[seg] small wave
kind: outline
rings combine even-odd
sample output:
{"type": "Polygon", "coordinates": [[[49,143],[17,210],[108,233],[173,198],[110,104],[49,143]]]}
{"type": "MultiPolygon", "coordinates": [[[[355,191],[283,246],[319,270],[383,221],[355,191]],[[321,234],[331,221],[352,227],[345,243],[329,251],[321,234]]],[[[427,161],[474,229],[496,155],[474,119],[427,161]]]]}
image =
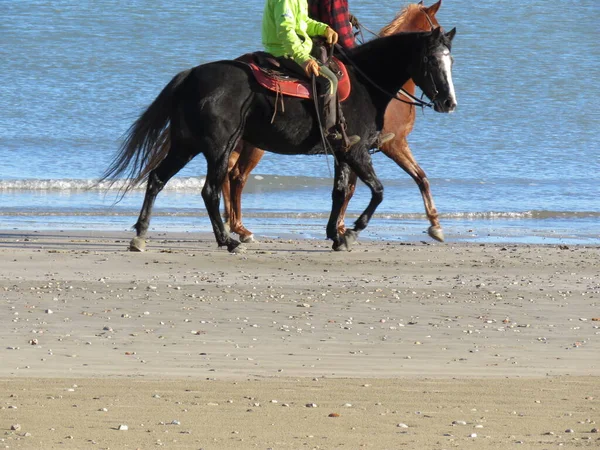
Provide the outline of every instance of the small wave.
{"type": "Polygon", "coordinates": [[[497,219],[533,219],[537,220],[550,219],[554,219],[585,218],[589,218],[600,217],[600,212],[594,211],[561,211],[539,210],[530,210],[532,211],[514,212],[509,211],[503,212],[498,211],[480,212],[463,212],[440,214],[440,216],[449,219],[455,218],[460,219],[486,219],[490,220],[497,219]]]}
{"type": "MultiPolygon", "coordinates": [[[[121,191],[126,185],[129,180],[121,179],[114,181],[104,181],[100,182],[96,179],[9,179],[0,181],[0,191],[61,191],[65,192],[82,191],[121,191]]],[[[296,176],[259,175],[251,175],[248,180],[245,191],[249,193],[289,190],[300,190],[308,188],[331,188],[331,180],[327,178],[296,176]]],[[[192,192],[199,192],[205,184],[205,177],[175,177],[167,183],[165,190],[169,191],[192,192]]],[[[147,184],[143,183],[133,189],[141,191],[145,190],[147,184]]]]}
{"type": "MultiPolygon", "coordinates": [[[[528,212],[460,212],[440,214],[440,220],[466,220],[470,221],[487,220],[524,220],[589,219],[600,218],[600,212],[526,211],[528,212]]],[[[9,207],[2,210],[0,216],[11,217],[33,217],[37,216],[74,217],[100,217],[105,216],[122,217],[135,216],[139,215],[139,209],[126,208],[122,209],[106,208],[72,209],[46,209],[42,208],[26,209],[9,207]]],[[[329,212],[287,212],[246,209],[244,213],[244,218],[267,219],[325,219],[329,218],[329,212]]],[[[172,209],[166,208],[156,208],[153,212],[153,216],[170,217],[202,217],[207,216],[206,210],[202,208],[172,209]]],[[[397,221],[427,220],[427,216],[423,213],[387,213],[383,212],[374,214],[375,218],[386,220],[397,221]]],[[[349,213],[345,216],[349,219],[355,219],[359,217],[359,213],[349,213]]]]}
{"type": "MultiPolygon", "coordinates": [[[[119,191],[124,188],[128,180],[122,179],[114,182],[108,181],[99,182],[97,179],[19,179],[15,180],[0,180],[0,190],[3,191],[119,191]]],[[[205,182],[205,177],[181,177],[172,179],[165,188],[166,190],[185,191],[197,191],[201,190],[205,182]]],[[[135,190],[145,190],[146,185],[143,183],[135,188],[135,190]]]]}

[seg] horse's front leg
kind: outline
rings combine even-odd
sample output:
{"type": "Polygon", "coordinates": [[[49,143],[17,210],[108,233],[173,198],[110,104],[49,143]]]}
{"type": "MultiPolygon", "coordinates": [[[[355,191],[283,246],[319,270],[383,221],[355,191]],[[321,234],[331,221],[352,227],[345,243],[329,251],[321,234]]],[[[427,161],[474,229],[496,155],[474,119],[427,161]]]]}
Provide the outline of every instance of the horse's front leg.
{"type": "Polygon", "coordinates": [[[243,143],[240,155],[233,169],[229,173],[231,201],[229,213],[229,222],[231,232],[237,233],[240,237],[241,242],[247,243],[255,241],[253,233],[245,228],[242,222],[242,208],[241,201],[243,189],[247,181],[249,175],[264,155],[264,151],[250,144],[243,143]]]}
{"type": "Polygon", "coordinates": [[[344,200],[341,209],[337,227],[339,233],[343,235],[346,231],[345,221],[345,217],[349,203],[355,192],[357,183],[357,175],[352,171],[350,171],[348,179],[348,186],[344,200]]]}
{"type": "Polygon", "coordinates": [[[403,170],[411,176],[417,185],[422,195],[425,211],[430,223],[428,231],[429,236],[438,241],[444,242],[444,234],[439,219],[438,213],[432,196],[428,179],[426,174],[416,161],[411,151],[405,136],[401,135],[399,137],[385,144],[381,148],[382,152],[397,163],[403,170]]]}
{"type": "Polygon", "coordinates": [[[371,190],[371,199],[367,207],[356,221],[352,230],[346,230],[344,237],[345,245],[349,251],[357,238],[359,233],[366,228],[372,216],[383,199],[383,186],[376,174],[373,167],[371,158],[368,152],[357,149],[352,149],[347,155],[346,161],[350,167],[356,174],[371,190]]]}
{"type": "Polygon", "coordinates": [[[326,228],[327,238],[333,241],[332,249],[338,251],[346,249],[345,244],[345,238],[343,234],[339,233],[338,226],[343,206],[349,189],[348,182],[352,172],[349,166],[343,159],[343,155],[338,155],[335,167],[335,175],[332,193],[332,207],[330,217],[326,228]]]}

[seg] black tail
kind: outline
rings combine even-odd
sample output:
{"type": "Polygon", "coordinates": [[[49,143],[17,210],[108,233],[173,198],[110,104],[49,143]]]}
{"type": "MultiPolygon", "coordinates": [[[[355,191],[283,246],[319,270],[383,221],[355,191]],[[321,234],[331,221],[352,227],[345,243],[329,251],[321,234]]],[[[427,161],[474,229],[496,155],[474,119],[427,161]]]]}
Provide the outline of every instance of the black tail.
{"type": "Polygon", "coordinates": [[[166,156],[170,149],[170,123],[173,98],[178,88],[190,73],[191,68],[178,74],[171,80],[154,101],[129,129],[125,135],[125,139],[118,153],[100,181],[110,179],[114,182],[116,178],[125,173],[128,179],[123,189],[123,194],[136,186],[146,179],[148,175],[166,156]]]}

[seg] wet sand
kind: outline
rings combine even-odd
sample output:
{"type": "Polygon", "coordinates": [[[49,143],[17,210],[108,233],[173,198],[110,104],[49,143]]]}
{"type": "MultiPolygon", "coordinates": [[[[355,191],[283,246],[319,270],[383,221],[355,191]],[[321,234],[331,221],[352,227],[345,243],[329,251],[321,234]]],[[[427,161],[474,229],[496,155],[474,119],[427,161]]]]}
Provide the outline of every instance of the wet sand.
{"type": "Polygon", "coordinates": [[[265,240],[234,256],[218,248],[209,234],[151,233],[147,253],[127,253],[130,233],[72,232],[7,232],[0,233],[1,338],[0,357],[0,448],[39,449],[124,448],[226,449],[265,448],[482,449],[573,447],[597,448],[600,392],[600,247],[360,242],[352,252],[331,253],[329,242],[310,240],[265,240]]]}

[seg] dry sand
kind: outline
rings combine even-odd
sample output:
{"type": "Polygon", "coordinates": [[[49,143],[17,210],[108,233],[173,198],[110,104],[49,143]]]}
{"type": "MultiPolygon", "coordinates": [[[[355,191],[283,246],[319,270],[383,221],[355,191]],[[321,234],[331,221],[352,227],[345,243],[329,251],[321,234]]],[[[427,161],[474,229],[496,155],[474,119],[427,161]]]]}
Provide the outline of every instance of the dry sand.
{"type": "Polygon", "coordinates": [[[0,237],[0,339],[0,449],[145,449],[159,446],[175,449],[296,449],[315,448],[426,449],[589,448],[600,448],[599,434],[600,368],[600,248],[579,246],[497,245],[359,242],[352,253],[331,253],[328,241],[267,240],[249,247],[244,255],[230,255],[207,234],[153,233],[146,253],[127,253],[128,233],[72,232],[1,232],[0,237]]]}

